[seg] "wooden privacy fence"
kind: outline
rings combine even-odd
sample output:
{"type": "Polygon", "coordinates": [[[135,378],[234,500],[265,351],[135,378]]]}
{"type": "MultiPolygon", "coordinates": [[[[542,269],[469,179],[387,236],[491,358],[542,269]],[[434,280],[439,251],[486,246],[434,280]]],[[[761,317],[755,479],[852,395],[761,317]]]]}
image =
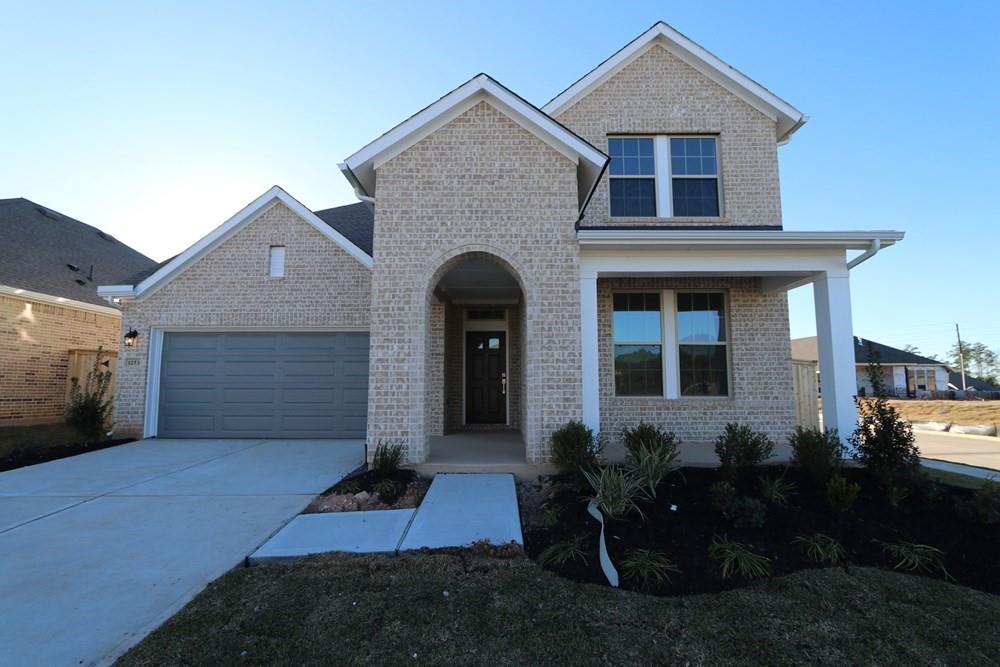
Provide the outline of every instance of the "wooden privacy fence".
{"type": "MultiPolygon", "coordinates": [[[[98,350],[72,349],[68,351],[68,359],[65,394],[66,405],[69,405],[72,383],[72,378],[77,378],[81,385],[86,384],[86,379],[98,355],[98,350]]],[[[114,351],[101,350],[100,354],[102,365],[102,370],[109,370],[112,374],[108,390],[109,399],[114,393],[118,354],[114,351]]]]}
{"type": "Polygon", "coordinates": [[[796,424],[804,428],[819,429],[818,382],[817,363],[812,361],[793,360],[793,387],[796,409],[796,424]]]}

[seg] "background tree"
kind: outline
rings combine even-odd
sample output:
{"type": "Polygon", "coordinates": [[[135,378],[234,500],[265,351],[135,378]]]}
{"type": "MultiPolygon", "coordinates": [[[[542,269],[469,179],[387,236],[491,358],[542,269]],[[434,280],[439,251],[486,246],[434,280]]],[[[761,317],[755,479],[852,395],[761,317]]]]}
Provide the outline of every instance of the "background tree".
{"type": "MultiPolygon", "coordinates": [[[[980,342],[962,342],[962,349],[966,374],[977,377],[993,384],[997,384],[997,380],[1000,375],[1000,354],[980,342]]],[[[955,370],[960,369],[959,356],[959,347],[957,342],[950,347],[947,363],[955,370]]]]}

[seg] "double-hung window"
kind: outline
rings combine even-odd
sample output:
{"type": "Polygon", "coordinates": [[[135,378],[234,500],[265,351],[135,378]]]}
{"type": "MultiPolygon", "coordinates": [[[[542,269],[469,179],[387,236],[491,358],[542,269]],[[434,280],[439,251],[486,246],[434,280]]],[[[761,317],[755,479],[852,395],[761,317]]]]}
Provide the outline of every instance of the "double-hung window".
{"type": "Polygon", "coordinates": [[[725,294],[721,292],[668,290],[614,293],[612,326],[615,391],[615,396],[662,396],[668,398],[729,395],[728,346],[725,294]]]}
{"type": "Polygon", "coordinates": [[[721,215],[721,205],[717,138],[710,136],[680,136],[658,135],[651,137],[608,137],[608,150],[610,158],[609,177],[610,213],[611,217],[717,217],[721,215]]]}

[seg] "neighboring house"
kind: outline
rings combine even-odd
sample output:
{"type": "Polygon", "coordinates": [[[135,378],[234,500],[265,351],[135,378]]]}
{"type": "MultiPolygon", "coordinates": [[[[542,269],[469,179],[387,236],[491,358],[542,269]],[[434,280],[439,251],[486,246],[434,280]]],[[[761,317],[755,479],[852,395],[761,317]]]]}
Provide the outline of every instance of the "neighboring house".
{"type": "MultiPolygon", "coordinates": [[[[800,111],[663,23],[658,23],[539,109],[485,74],[479,74],[349,156],[340,167],[363,203],[314,212],[275,186],[199,242],[152,273],[99,289],[124,309],[123,326],[139,331],[138,345],[125,351],[115,418],[139,435],[169,437],[353,437],[405,443],[408,462],[430,461],[449,434],[470,430],[518,431],[528,464],[549,460],[551,432],[573,418],[614,436],[641,419],[664,424],[689,443],[710,442],[733,420],[784,439],[794,426],[786,290],[813,283],[825,387],[824,420],[849,434],[855,422],[849,269],[904,236],[892,231],[789,231],[782,228],[777,152],[807,120],[800,111]],[[847,250],[864,251],[849,262],[847,250]]],[[[465,456],[473,462],[480,454],[471,443],[465,456]]],[[[462,441],[485,443],[489,435],[462,441]]]]}
{"type": "MultiPolygon", "coordinates": [[[[1000,392],[1000,388],[982,379],[970,375],[966,373],[964,379],[965,387],[967,391],[976,392],[1000,392]]],[[[960,372],[949,369],[948,378],[947,389],[955,391],[963,389],[963,378],[960,372]]]]}
{"type": "Polygon", "coordinates": [[[117,352],[120,338],[120,311],[97,296],[97,284],[111,282],[153,265],[153,261],[97,229],[23,198],[0,200],[0,425],[33,424],[60,421],[64,415],[70,359],[76,351],[93,351],[101,347],[106,351],[117,352]]]}
{"type": "MultiPolygon", "coordinates": [[[[947,365],[940,361],[919,355],[859,337],[854,337],[854,356],[856,367],[856,389],[859,394],[872,396],[873,390],[868,371],[868,361],[876,355],[882,370],[882,376],[887,390],[897,396],[921,397],[937,391],[947,391],[949,387],[949,371],[947,365]]],[[[810,361],[818,360],[817,337],[806,337],[791,340],[793,360],[810,361]]]]}

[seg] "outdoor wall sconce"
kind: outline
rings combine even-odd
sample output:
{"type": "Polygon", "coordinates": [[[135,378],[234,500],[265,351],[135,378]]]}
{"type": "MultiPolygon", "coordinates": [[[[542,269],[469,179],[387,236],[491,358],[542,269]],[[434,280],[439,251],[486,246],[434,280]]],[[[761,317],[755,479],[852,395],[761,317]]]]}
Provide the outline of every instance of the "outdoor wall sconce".
{"type": "Polygon", "coordinates": [[[124,336],[124,343],[126,347],[132,347],[134,346],[139,335],[136,329],[130,328],[128,332],[124,336]]]}

